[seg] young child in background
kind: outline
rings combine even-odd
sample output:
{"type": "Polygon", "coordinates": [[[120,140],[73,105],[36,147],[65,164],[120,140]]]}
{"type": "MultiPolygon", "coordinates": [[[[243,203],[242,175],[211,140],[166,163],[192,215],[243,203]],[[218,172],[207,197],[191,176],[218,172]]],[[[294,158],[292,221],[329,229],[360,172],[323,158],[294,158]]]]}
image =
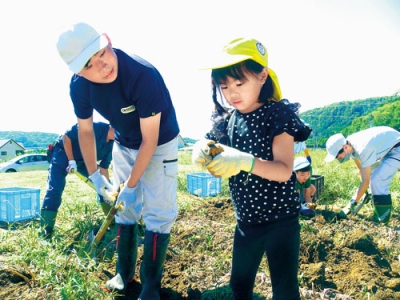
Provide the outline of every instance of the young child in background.
{"type": "Polygon", "coordinates": [[[193,161],[196,165],[206,167],[211,174],[218,177],[229,178],[229,187],[237,222],[234,237],[231,278],[230,283],[234,299],[240,300],[253,299],[253,289],[256,275],[264,254],[267,255],[274,299],[300,299],[298,284],[298,267],[300,238],[299,211],[301,206],[298,195],[295,189],[296,177],[293,171],[293,149],[294,141],[303,141],[307,139],[311,131],[297,116],[299,105],[291,104],[286,100],[282,100],[281,92],[276,74],[268,66],[267,51],[263,44],[254,39],[238,38],[227,44],[222,51],[222,56],[210,68],[212,72],[213,100],[217,110],[213,114],[213,127],[204,140],[197,142],[193,151],[193,161]],[[216,146],[224,151],[212,158],[208,154],[210,140],[217,142],[216,146]],[[232,109],[226,109],[225,100],[232,109]]]}
{"type": "Polygon", "coordinates": [[[312,167],[309,161],[306,157],[297,157],[294,161],[294,165],[293,170],[295,171],[297,180],[296,181],[296,189],[299,194],[300,200],[302,204],[300,211],[300,214],[306,216],[311,217],[315,217],[315,209],[316,205],[313,202],[313,198],[316,192],[316,188],[311,182],[312,171],[312,167]]]}

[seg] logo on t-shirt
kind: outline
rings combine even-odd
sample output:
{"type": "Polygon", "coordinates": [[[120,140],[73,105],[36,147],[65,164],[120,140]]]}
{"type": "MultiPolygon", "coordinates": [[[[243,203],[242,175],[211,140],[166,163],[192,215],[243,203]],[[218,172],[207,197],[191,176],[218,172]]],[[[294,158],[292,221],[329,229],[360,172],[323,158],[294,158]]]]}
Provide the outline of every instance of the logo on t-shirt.
{"type": "Polygon", "coordinates": [[[130,105],[130,106],[123,108],[121,108],[121,112],[124,114],[127,114],[132,112],[135,111],[135,107],[134,105],[130,105]]]}

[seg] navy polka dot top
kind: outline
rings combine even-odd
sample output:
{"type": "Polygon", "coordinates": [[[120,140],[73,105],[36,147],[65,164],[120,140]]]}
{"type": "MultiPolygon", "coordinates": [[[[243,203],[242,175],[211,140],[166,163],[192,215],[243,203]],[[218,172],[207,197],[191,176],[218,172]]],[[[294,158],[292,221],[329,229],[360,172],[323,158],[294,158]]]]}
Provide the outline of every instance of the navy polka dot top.
{"type": "MultiPolygon", "coordinates": [[[[247,224],[255,224],[267,222],[290,216],[298,215],[300,207],[300,201],[295,189],[296,176],[293,171],[291,178],[286,182],[279,182],[273,181],[242,171],[237,175],[229,178],[229,185],[236,218],[241,222],[247,224]]],[[[273,161],[272,144],[274,137],[285,132],[292,136],[296,135],[303,125],[297,115],[289,107],[282,102],[269,101],[259,108],[251,113],[243,114],[235,110],[229,117],[224,120],[223,127],[225,139],[225,144],[241,151],[253,154],[256,157],[273,161]]],[[[206,137],[212,139],[212,134],[206,137]]]]}

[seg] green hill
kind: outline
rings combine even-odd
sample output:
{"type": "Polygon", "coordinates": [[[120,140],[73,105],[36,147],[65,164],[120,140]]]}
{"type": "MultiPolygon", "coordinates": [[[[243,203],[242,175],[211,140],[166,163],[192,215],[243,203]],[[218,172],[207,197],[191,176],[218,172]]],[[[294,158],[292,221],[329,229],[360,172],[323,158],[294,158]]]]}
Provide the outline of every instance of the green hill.
{"type": "MultiPolygon", "coordinates": [[[[346,136],[357,131],[373,126],[385,125],[400,130],[400,95],[395,95],[391,96],[369,98],[361,100],[345,101],[306,111],[300,113],[300,117],[306,122],[310,124],[313,129],[311,135],[307,141],[308,148],[319,147],[324,148],[327,139],[333,134],[341,132],[346,136]]],[[[11,131],[0,131],[0,139],[12,139],[21,144],[26,148],[45,148],[57,138],[58,134],[53,133],[33,132],[11,131]]],[[[187,143],[193,144],[197,141],[189,137],[183,137],[187,143]]]]}
{"type": "Polygon", "coordinates": [[[393,96],[368,98],[363,100],[345,101],[310,110],[300,113],[300,117],[312,127],[313,131],[307,142],[307,147],[325,147],[326,140],[332,135],[339,132],[346,136],[352,133],[374,126],[386,125],[394,128],[400,131],[400,101],[400,95],[393,96]]]}
{"type": "Polygon", "coordinates": [[[59,135],[59,134],[52,133],[34,132],[12,131],[0,131],[0,140],[12,139],[17,142],[23,145],[24,148],[29,149],[33,148],[36,149],[43,149],[47,148],[48,144],[52,144],[59,135]]]}

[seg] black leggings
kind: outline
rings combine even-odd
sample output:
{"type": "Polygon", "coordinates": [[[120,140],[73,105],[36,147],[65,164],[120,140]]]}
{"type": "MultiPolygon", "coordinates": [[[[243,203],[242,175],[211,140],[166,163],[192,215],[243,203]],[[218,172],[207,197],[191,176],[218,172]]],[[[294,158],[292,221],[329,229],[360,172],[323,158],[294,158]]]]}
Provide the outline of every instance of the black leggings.
{"type": "Polygon", "coordinates": [[[250,225],[237,224],[235,231],[232,264],[232,272],[230,284],[233,294],[233,299],[248,300],[253,299],[253,290],[255,279],[263,254],[266,253],[269,267],[273,296],[273,300],[300,300],[298,282],[299,250],[300,244],[300,227],[297,216],[262,224],[250,225]]]}

